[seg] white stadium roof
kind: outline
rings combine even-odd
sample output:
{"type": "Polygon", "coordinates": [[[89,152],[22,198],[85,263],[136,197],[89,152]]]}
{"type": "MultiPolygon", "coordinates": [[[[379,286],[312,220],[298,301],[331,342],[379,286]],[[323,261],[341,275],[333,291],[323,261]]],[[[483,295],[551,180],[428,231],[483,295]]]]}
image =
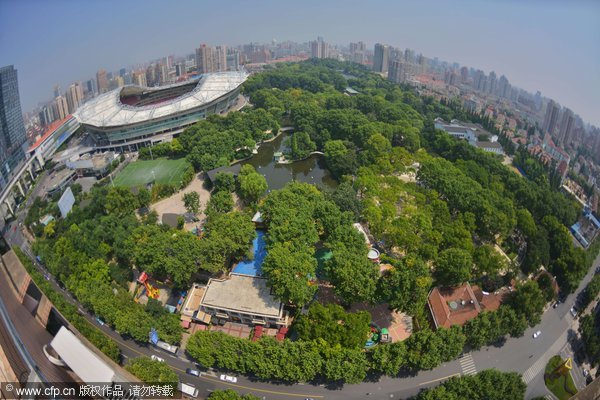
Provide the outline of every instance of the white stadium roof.
{"type": "Polygon", "coordinates": [[[176,98],[157,104],[137,107],[122,104],[120,100],[121,93],[125,88],[135,92],[143,92],[159,91],[184,85],[189,85],[190,81],[179,83],[173,85],[151,88],[128,85],[103,94],[81,106],[74,114],[80,123],[100,127],[115,127],[147,121],[198,108],[217,99],[239,87],[247,79],[248,73],[241,71],[206,74],[202,76],[194,89],[176,98]]]}

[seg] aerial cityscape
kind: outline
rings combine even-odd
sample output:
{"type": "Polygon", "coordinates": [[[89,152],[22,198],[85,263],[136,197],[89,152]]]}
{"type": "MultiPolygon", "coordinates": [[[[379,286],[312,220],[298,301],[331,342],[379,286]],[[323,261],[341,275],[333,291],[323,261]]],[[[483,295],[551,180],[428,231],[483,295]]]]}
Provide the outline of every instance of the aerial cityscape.
{"type": "Polygon", "coordinates": [[[303,399],[600,399],[600,55],[599,4],[580,0],[569,2],[441,1],[407,2],[277,2],[217,4],[155,0],[123,2],[0,1],[0,399],[303,399]]]}

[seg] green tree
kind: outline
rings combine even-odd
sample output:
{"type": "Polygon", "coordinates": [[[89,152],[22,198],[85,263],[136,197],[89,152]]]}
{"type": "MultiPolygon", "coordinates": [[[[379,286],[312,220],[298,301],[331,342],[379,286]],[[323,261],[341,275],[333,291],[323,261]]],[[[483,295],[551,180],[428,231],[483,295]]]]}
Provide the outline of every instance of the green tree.
{"type": "Polygon", "coordinates": [[[541,316],[546,302],[545,298],[536,281],[528,281],[518,285],[513,293],[509,303],[514,310],[519,314],[524,316],[531,327],[537,324],[541,321],[541,316]]]}
{"type": "Polygon", "coordinates": [[[235,189],[235,179],[234,175],[230,172],[220,172],[216,174],[214,183],[215,191],[222,191],[233,192],[235,189]]]}
{"type": "Polygon", "coordinates": [[[210,215],[213,213],[227,213],[233,210],[234,202],[231,193],[228,191],[217,191],[212,194],[206,208],[206,214],[210,215]]]}
{"type": "Polygon", "coordinates": [[[335,292],[342,300],[346,304],[350,304],[354,302],[373,301],[375,291],[377,282],[379,276],[377,267],[366,257],[366,246],[350,251],[343,245],[338,245],[333,248],[333,256],[324,264],[331,282],[335,287],[335,292]]]}
{"type": "Polygon", "coordinates": [[[240,196],[242,198],[249,203],[256,203],[263,193],[267,190],[268,186],[265,178],[254,170],[254,167],[249,164],[245,164],[241,169],[238,177],[240,196]]]}
{"type": "Polygon", "coordinates": [[[313,297],[317,290],[317,285],[312,282],[315,278],[317,261],[313,256],[311,249],[306,246],[300,247],[294,247],[287,243],[277,243],[270,247],[262,266],[263,273],[266,277],[274,295],[279,299],[286,303],[290,303],[300,308],[309,302],[313,297]]]}
{"type": "Polygon", "coordinates": [[[137,195],[137,199],[140,206],[141,207],[147,207],[150,205],[151,199],[151,193],[145,188],[140,188],[137,195]]]}
{"type": "Polygon", "coordinates": [[[199,212],[200,204],[200,198],[199,194],[195,191],[191,191],[193,192],[185,193],[183,196],[184,205],[188,213],[194,214],[194,215],[198,213],[199,212]]]}
{"type": "Polygon", "coordinates": [[[435,272],[436,278],[441,285],[458,285],[470,279],[473,263],[471,255],[466,250],[455,248],[451,248],[441,252],[437,259],[435,272]]]}
{"type": "Polygon", "coordinates": [[[330,304],[324,306],[319,303],[313,303],[310,307],[307,314],[301,315],[295,322],[294,327],[300,340],[314,340],[321,339],[327,342],[331,346],[340,345],[345,348],[363,348],[369,332],[369,324],[371,317],[368,312],[347,313],[340,305],[330,304]]]}
{"type": "Polygon", "coordinates": [[[212,391],[208,398],[208,399],[213,400],[260,400],[260,397],[250,394],[245,394],[241,395],[234,391],[230,389],[226,389],[224,390],[218,390],[212,391]]]}
{"type": "Polygon", "coordinates": [[[138,358],[130,359],[125,366],[126,369],[144,382],[149,383],[165,383],[172,384],[173,388],[176,388],[178,380],[178,376],[169,366],[169,365],[163,362],[153,360],[148,357],[140,357],[138,358]]]}
{"type": "Polygon", "coordinates": [[[132,213],[138,206],[138,202],[136,198],[128,188],[122,187],[111,187],[108,192],[105,199],[105,209],[107,213],[119,215],[123,216],[132,213]]]}

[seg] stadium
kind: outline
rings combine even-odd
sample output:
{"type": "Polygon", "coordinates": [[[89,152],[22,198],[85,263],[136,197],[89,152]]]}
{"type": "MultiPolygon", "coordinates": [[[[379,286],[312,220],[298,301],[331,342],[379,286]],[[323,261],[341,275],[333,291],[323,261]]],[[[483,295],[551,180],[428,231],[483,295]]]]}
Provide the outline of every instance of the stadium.
{"type": "Polygon", "coordinates": [[[242,83],[248,78],[247,73],[235,71],[201,75],[199,79],[171,85],[151,88],[134,85],[128,85],[101,95],[79,108],[74,115],[95,140],[97,149],[135,150],[150,143],[167,141],[181,132],[186,127],[210,115],[225,112],[236,104],[242,83]]]}

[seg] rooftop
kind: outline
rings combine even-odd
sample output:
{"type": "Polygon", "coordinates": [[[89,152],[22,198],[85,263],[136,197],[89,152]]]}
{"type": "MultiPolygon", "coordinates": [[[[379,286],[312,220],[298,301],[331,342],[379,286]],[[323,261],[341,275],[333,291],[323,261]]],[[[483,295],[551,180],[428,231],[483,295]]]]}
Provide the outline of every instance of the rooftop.
{"type": "Polygon", "coordinates": [[[71,120],[73,116],[69,115],[63,119],[55,121],[48,125],[42,136],[28,149],[28,153],[34,150],[38,147],[44,142],[59,128],[64,124],[71,120]]]}
{"type": "Polygon", "coordinates": [[[115,127],[148,121],[195,109],[211,102],[221,97],[237,88],[246,80],[248,75],[244,72],[223,72],[203,75],[198,81],[194,89],[181,95],[163,102],[140,107],[124,104],[120,101],[122,91],[129,92],[151,92],[171,90],[180,86],[189,85],[190,82],[177,83],[172,85],[155,88],[142,87],[130,85],[110,91],[86,103],[76,111],[74,115],[81,123],[99,127],[115,127]]]}
{"type": "Polygon", "coordinates": [[[204,295],[206,288],[207,287],[196,284],[195,283],[190,290],[181,311],[181,313],[187,316],[193,316],[194,312],[197,311],[200,305],[202,298],[204,295]]]}
{"type": "Polygon", "coordinates": [[[448,328],[454,325],[462,325],[469,320],[476,317],[481,311],[480,305],[469,283],[460,286],[451,288],[434,288],[430,293],[428,300],[429,305],[437,328],[441,327],[448,328]]]}
{"type": "Polygon", "coordinates": [[[283,312],[283,304],[277,300],[271,295],[270,290],[266,284],[266,280],[262,278],[236,274],[232,273],[225,279],[210,279],[208,283],[204,296],[201,302],[202,306],[231,311],[235,312],[250,313],[266,317],[275,318],[279,318],[283,312]]]}

